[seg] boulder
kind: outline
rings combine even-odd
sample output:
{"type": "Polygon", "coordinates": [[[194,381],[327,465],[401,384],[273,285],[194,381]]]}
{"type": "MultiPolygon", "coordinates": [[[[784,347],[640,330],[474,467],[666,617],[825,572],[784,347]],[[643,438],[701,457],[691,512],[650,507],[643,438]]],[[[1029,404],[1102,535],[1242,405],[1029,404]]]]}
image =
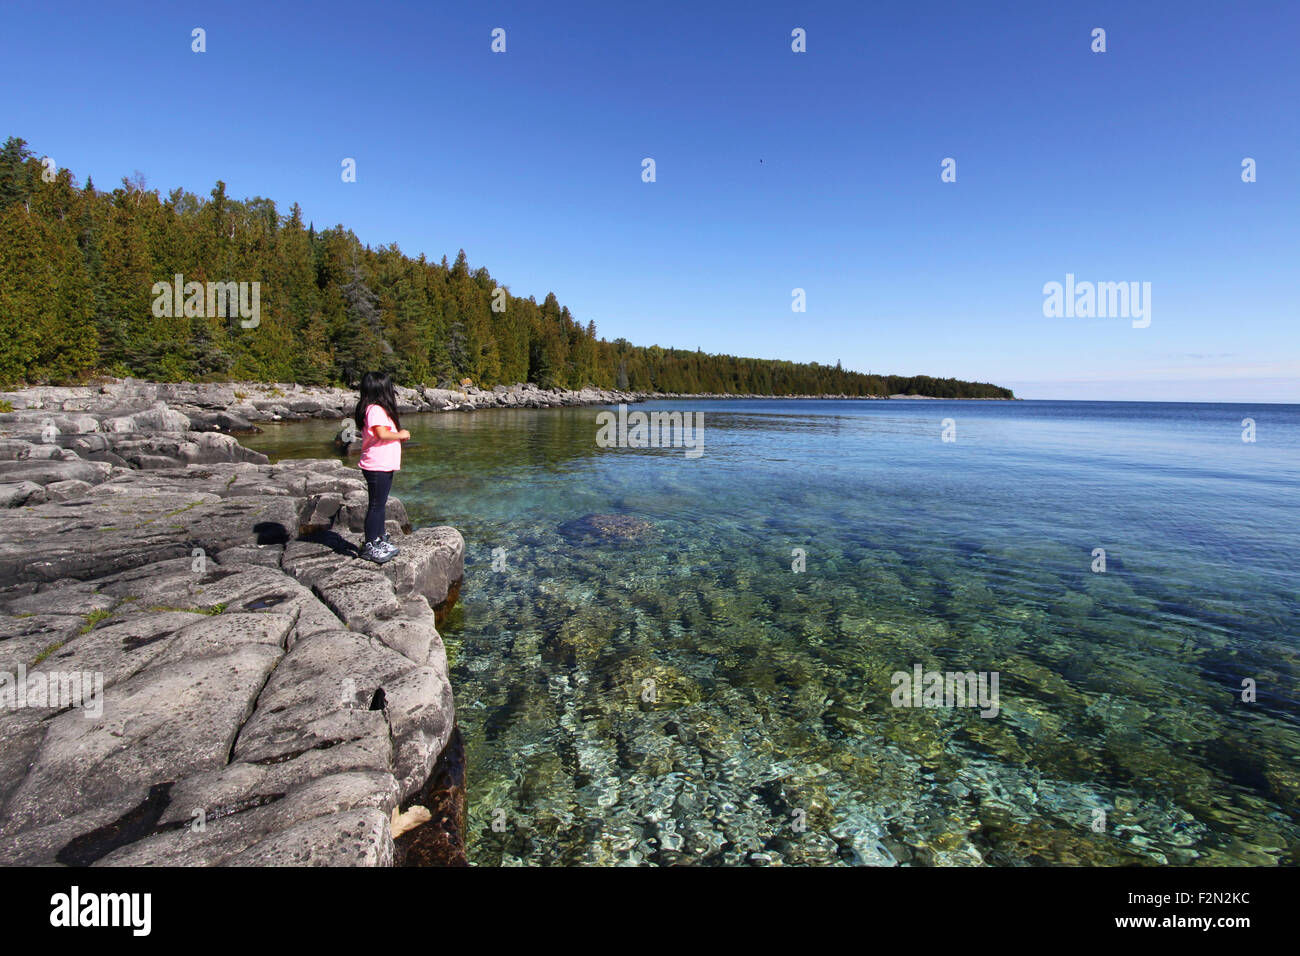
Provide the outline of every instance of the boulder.
{"type": "Polygon", "coordinates": [[[434,609],[444,605],[453,594],[463,577],[465,542],[459,531],[447,526],[422,528],[400,539],[398,556],[380,567],[381,572],[392,582],[396,593],[421,595],[434,609]]]}
{"type": "Polygon", "coordinates": [[[41,504],[46,500],[46,492],[39,483],[28,480],[0,482],[0,507],[14,508],[19,506],[41,504]]]}
{"type": "Polygon", "coordinates": [[[43,487],[53,482],[72,480],[84,481],[90,484],[97,484],[105,480],[111,471],[111,467],[103,463],[77,459],[72,461],[23,459],[14,461],[0,461],[0,482],[32,482],[43,487]]]}
{"type": "Polygon", "coordinates": [[[635,516],[622,514],[590,514],[562,523],[558,528],[560,534],[569,540],[582,542],[591,541],[608,541],[615,542],[632,541],[643,538],[653,530],[654,526],[650,521],[635,516]]]}
{"type": "Polygon", "coordinates": [[[44,489],[46,500],[54,502],[64,501],[80,497],[90,491],[93,486],[89,482],[73,479],[54,482],[47,485],[44,489]]]}
{"type": "Polygon", "coordinates": [[[184,432],[190,430],[190,423],[188,418],[183,414],[168,407],[165,403],[160,401],[155,403],[147,410],[134,413],[131,417],[135,424],[135,431],[164,432],[184,432]]]}
{"type": "Polygon", "coordinates": [[[197,409],[187,414],[193,431],[219,431],[231,434],[254,434],[261,431],[246,418],[232,411],[222,410],[209,411],[197,409]]]}
{"type": "Polygon", "coordinates": [[[9,461],[29,458],[36,446],[31,442],[22,439],[0,438],[0,460],[9,461]]]}

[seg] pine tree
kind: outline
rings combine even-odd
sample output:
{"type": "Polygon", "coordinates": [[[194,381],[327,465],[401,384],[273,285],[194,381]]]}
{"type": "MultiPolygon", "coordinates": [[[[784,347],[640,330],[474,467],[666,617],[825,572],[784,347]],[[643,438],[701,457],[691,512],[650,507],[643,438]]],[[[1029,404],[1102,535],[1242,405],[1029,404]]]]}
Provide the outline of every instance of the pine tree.
{"type": "Polygon", "coordinates": [[[243,377],[352,385],[366,369],[386,368],[408,384],[450,384],[468,375],[481,385],[525,380],[544,386],[759,393],[931,394],[954,397],[1012,397],[1009,389],[951,379],[865,375],[834,366],[761,360],[602,340],[592,320],[583,326],[552,292],[541,302],[504,293],[505,311],[492,309],[499,285],[484,267],[471,270],[463,249],[453,262],[406,257],[395,245],[370,249],[342,226],[318,231],[296,204],[282,217],[267,198],[231,199],[222,180],[204,197],[176,188],[164,200],[138,172],[109,193],[97,190],[90,180],[79,190],[65,169],[47,184],[42,164],[20,138],[10,137],[0,149],[0,382],[69,380],[95,371],[163,379],[243,377]],[[188,282],[260,282],[261,324],[247,330],[236,313],[172,314],[153,315],[153,285],[160,281],[170,286],[176,274],[188,282]]]}

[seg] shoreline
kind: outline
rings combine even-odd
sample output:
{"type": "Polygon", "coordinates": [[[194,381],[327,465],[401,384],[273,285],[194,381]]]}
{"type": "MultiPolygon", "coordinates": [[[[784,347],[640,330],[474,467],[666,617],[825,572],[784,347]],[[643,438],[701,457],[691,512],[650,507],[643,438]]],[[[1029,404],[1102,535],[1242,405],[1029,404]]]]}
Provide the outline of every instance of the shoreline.
{"type": "Polygon", "coordinates": [[[1023,401],[1018,398],[968,397],[954,398],[946,398],[937,396],[896,394],[887,396],[859,396],[843,394],[785,395],[710,393],[646,393],[644,400],[793,400],[888,401],[911,400],[938,401],[1023,401]]]}
{"type": "MultiPolygon", "coordinates": [[[[0,614],[0,862],[10,865],[464,865],[464,758],[439,624],[457,600],[464,573],[464,539],[450,526],[412,529],[399,497],[389,498],[386,526],[403,553],[381,567],[356,558],[367,498],[361,477],[335,458],[270,460],[238,443],[230,425],[252,425],[221,404],[230,388],[117,382],[77,389],[31,389],[1,394],[14,408],[0,416],[0,614]]],[[[313,408],[301,403],[289,413],[308,419],[313,408]]]]}
{"type": "MultiPolygon", "coordinates": [[[[192,430],[240,434],[263,422],[349,417],[356,400],[356,390],[327,386],[306,386],[290,383],[233,382],[225,383],[161,383],[127,378],[90,385],[60,386],[38,385],[0,392],[0,401],[9,401],[14,411],[33,410],[69,414],[93,411],[111,419],[107,431],[132,430],[132,424],[119,420],[159,401],[188,417],[192,430]]],[[[538,408],[630,404],[661,400],[1021,401],[1016,398],[950,398],[916,395],[864,396],[841,394],[768,394],[647,392],[590,388],[575,389],[545,389],[531,383],[481,389],[471,385],[461,389],[397,387],[399,413],[466,411],[494,408],[538,408]]]]}
{"type": "MultiPolygon", "coordinates": [[[[0,393],[0,505],[8,509],[0,538],[0,620],[6,653],[0,659],[0,862],[15,864],[215,865],[319,862],[331,865],[464,865],[465,765],[440,625],[458,597],[464,570],[465,540],[454,527],[412,529],[399,496],[389,498],[387,526],[403,554],[380,568],[356,558],[366,503],[364,483],[336,457],[270,460],[237,440],[275,423],[349,419],[356,399],[353,390],[271,383],[161,383],[124,379],[83,386],[39,386],[0,393]],[[103,720],[85,721],[86,700],[12,709],[3,704],[5,674],[70,671],[100,680],[103,720]],[[183,816],[195,808],[222,825],[191,835],[183,816]]],[[[517,385],[457,390],[399,388],[399,412],[412,413],[634,404],[647,401],[752,399],[891,400],[885,397],[652,393],[517,385]]]]}

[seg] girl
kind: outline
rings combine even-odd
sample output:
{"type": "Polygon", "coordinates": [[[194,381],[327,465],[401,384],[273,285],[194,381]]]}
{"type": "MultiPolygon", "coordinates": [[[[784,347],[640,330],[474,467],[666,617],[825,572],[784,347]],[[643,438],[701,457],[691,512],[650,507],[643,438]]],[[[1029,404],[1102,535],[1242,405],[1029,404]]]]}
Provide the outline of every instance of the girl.
{"type": "Polygon", "coordinates": [[[365,542],[360,556],[381,565],[400,553],[384,533],[386,506],[394,473],[400,469],[401,443],[410,439],[410,431],[400,429],[395,390],[391,376],[382,372],[368,372],[363,376],[360,386],[360,396],[354,412],[354,421],[363,438],[359,465],[367,485],[369,500],[364,529],[365,542]]]}

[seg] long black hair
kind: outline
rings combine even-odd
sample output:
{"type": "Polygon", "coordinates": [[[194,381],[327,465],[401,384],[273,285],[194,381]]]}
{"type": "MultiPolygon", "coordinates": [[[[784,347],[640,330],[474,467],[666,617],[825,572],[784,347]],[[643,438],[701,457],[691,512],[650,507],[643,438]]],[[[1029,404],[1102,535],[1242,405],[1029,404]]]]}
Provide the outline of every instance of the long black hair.
{"type": "Polygon", "coordinates": [[[397,410],[397,398],[393,380],[387,372],[366,372],[362,378],[360,385],[360,396],[355,408],[353,417],[359,434],[364,434],[366,411],[371,404],[377,404],[389,414],[396,429],[400,429],[400,421],[397,410]]]}

